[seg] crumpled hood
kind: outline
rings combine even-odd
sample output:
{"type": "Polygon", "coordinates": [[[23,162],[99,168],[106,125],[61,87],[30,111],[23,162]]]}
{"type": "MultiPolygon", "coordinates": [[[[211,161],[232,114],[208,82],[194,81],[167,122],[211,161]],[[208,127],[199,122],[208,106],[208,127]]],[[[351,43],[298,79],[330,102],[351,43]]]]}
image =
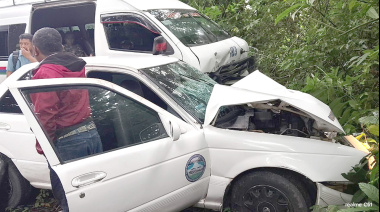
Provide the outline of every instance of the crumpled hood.
{"type": "Polygon", "coordinates": [[[215,85],[206,110],[205,126],[210,125],[213,120],[222,106],[237,105],[256,103],[261,103],[278,100],[283,101],[309,115],[315,120],[318,128],[326,132],[338,132],[345,133],[342,127],[330,108],[325,104],[311,95],[301,92],[288,89],[276,82],[259,71],[255,71],[255,72],[234,84],[231,87],[222,85],[215,85]]]}

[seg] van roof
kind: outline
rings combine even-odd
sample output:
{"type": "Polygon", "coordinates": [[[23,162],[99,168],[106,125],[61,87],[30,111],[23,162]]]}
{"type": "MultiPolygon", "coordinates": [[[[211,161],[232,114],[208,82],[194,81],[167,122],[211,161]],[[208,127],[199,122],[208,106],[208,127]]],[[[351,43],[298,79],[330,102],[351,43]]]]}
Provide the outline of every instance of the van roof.
{"type": "MultiPolygon", "coordinates": [[[[178,0],[117,0],[115,1],[120,1],[128,4],[130,9],[140,10],[143,11],[155,9],[178,9],[195,10],[195,9],[184,3],[178,0]]],[[[3,7],[10,7],[19,5],[32,4],[39,4],[50,3],[50,4],[54,2],[61,4],[65,2],[65,1],[69,2],[69,1],[73,2],[73,0],[0,0],[0,8],[3,7]]],[[[109,5],[115,5],[111,2],[116,0],[93,0],[96,1],[101,2],[103,1],[109,5]]]]}
{"type": "MultiPolygon", "coordinates": [[[[147,11],[145,10],[160,9],[178,9],[195,10],[195,9],[184,3],[178,0],[121,0],[123,1],[130,5],[138,10],[147,11]]],[[[106,1],[108,0],[104,0],[106,1]]]]}

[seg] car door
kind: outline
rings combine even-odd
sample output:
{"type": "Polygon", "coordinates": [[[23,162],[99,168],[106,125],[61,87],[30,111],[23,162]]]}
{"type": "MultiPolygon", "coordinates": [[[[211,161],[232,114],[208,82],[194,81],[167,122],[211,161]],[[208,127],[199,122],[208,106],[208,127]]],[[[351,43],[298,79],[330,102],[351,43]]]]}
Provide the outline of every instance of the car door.
{"type": "MultiPolygon", "coordinates": [[[[39,142],[51,167],[58,175],[64,188],[70,210],[76,211],[177,211],[193,205],[206,196],[210,177],[209,154],[203,133],[200,129],[186,123],[144,99],[114,84],[98,79],[50,79],[48,80],[36,80],[16,82],[10,86],[10,90],[19,104],[39,142]],[[32,95],[45,95],[54,94],[60,98],[66,94],[77,92],[82,93],[80,98],[88,98],[91,111],[91,116],[96,126],[102,142],[103,151],[96,154],[79,157],[66,161],[64,153],[59,153],[56,145],[57,141],[47,134],[47,128],[42,124],[44,119],[43,113],[34,113],[35,108],[41,103],[32,95]]],[[[71,130],[67,134],[54,136],[69,137],[73,134],[71,130]]]]}

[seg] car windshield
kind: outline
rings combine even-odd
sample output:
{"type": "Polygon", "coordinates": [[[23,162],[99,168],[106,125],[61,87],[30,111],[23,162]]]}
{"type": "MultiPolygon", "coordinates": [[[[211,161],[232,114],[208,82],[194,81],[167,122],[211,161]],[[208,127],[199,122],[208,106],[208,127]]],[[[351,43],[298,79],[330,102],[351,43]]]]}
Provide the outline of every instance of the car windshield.
{"type": "Polygon", "coordinates": [[[231,37],[226,31],[222,30],[220,26],[210,20],[199,13],[195,11],[185,10],[152,10],[149,12],[153,15],[173,33],[183,44],[189,47],[203,45],[213,43],[230,38],[231,37]]]}
{"type": "Polygon", "coordinates": [[[183,62],[179,62],[171,64],[140,70],[159,86],[190,114],[202,123],[204,122],[207,104],[208,104],[213,88],[216,82],[209,78],[206,74],[202,73],[183,62]]]}

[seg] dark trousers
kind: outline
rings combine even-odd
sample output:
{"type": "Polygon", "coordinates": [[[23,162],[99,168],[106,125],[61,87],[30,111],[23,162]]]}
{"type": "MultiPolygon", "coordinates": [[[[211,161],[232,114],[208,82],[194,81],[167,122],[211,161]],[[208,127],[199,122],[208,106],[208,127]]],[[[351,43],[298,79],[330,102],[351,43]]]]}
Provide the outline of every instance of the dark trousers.
{"type": "Polygon", "coordinates": [[[65,193],[64,189],[60,180],[58,176],[54,170],[49,165],[50,173],[50,178],[52,187],[52,191],[55,199],[57,200],[63,211],[64,212],[69,212],[69,209],[65,193]]]}

